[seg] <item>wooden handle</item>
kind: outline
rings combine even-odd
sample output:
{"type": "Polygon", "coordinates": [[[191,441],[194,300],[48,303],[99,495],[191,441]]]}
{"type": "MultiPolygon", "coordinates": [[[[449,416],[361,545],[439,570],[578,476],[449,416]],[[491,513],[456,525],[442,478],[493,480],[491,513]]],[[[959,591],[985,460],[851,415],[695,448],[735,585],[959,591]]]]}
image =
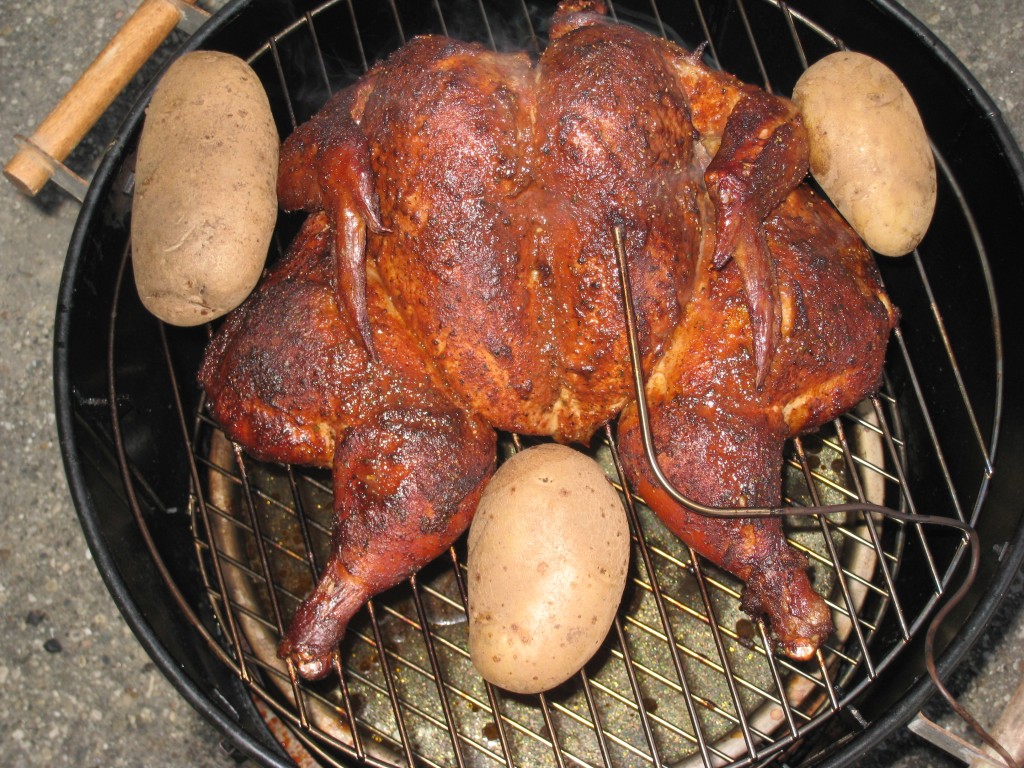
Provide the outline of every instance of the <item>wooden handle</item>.
{"type": "MultiPolygon", "coordinates": [[[[182,19],[182,13],[174,0],[144,0],[76,82],[4,168],[4,175],[23,192],[31,196],[37,194],[52,174],[52,166],[46,156],[62,163],[124,88],[182,19]]],[[[197,0],[178,0],[188,5],[194,5],[197,0]]]]}

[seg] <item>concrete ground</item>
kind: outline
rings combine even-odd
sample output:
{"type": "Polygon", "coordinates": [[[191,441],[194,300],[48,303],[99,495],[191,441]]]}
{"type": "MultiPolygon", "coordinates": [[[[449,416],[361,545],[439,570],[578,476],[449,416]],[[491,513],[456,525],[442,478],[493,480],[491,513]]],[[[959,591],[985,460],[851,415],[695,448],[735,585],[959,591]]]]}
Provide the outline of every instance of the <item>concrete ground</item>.
{"type": "MultiPolygon", "coordinates": [[[[0,446],[0,641],[0,765],[104,767],[160,765],[167,768],[235,765],[221,747],[221,737],[182,700],[152,665],[120,617],[91,560],[66,488],[54,424],[51,379],[51,337],[58,284],[78,204],[50,188],[34,201],[0,181],[0,446]]],[[[13,150],[12,135],[31,130],[136,6],[135,0],[0,0],[0,158],[6,161],[13,150]]],[[[1024,26],[1019,0],[910,0],[905,4],[946,42],[995,98],[1019,142],[1024,141],[1024,26]]],[[[964,702],[986,723],[991,723],[1021,675],[1024,652],[1024,593],[1019,577],[999,616],[953,682],[964,702]]],[[[904,732],[889,740],[865,765],[954,766],[958,763],[904,732]]],[[[122,100],[72,157],[71,167],[88,176],[128,101],[122,100]]]]}

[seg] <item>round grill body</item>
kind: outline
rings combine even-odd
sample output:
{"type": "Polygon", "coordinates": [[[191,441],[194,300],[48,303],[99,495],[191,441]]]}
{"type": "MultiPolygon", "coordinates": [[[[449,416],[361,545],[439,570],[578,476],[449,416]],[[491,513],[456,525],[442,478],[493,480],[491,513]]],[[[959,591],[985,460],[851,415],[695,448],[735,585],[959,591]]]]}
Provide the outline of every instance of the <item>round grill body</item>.
{"type": "MultiPolygon", "coordinates": [[[[763,632],[738,612],[738,583],[691,555],[640,506],[631,510],[635,539],[631,584],[606,646],[578,679],[544,697],[511,697],[482,684],[466,658],[462,544],[407,584],[378,598],[353,623],[341,650],[339,676],[313,686],[290,679],[272,653],[281,626],[310,582],[329,535],[330,480],[314,472],[257,464],[231,449],[204,414],[195,374],[210,330],[163,327],[144,311],[134,293],[128,250],[132,171],[147,92],[129,115],[94,179],[71,242],[56,320],[55,378],[58,421],[68,478],[86,536],[106,583],[139,639],[178,690],[247,753],[269,766],[307,759],[330,765],[534,765],[845,764],[917,712],[933,690],[925,674],[922,637],[931,615],[965,577],[965,548],[956,532],[856,515],[790,525],[792,541],[811,558],[817,588],[829,597],[840,630],[817,661],[800,665],[771,656],[763,632]]],[[[842,46],[880,58],[902,78],[921,110],[939,164],[939,201],[932,229],[914,256],[879,260],[886,287],[902,313],[879,396],[793,448],[788,457],[784,490],[794,504],[868,499],[907,511],[968,520],[981,538],[982,566],[971,592],[938,633],[939,670],[947,674],[979,635],[1024,557],[1024,489],[1015,474],[1024,456],[1024,366],[1024,352],[1006,330],[1024,327],[1020,250],[1024,239],[1024,163],[992,103],[954,57],[911,17],[891,3],[863,0],[832,3],[698,0],[694,2],[612,2],[614,15],[693,48],[707,39],[709,60],[745,80],[787,95],[806,64],[842,46]]],[[[264,2],[235,0],[182,47],[220,49],[249,59],[267,88],[282,137],[311,115],[329,95],[414,35],[432,31],[503,48],[541,49],[553,4],[442,2],[264,2]]],[[[287,245],[299,219],[282,215],[271,257],[287,245]]],[[[594,454],[611,469],[613,446],[599,440],[594,454]]]]}

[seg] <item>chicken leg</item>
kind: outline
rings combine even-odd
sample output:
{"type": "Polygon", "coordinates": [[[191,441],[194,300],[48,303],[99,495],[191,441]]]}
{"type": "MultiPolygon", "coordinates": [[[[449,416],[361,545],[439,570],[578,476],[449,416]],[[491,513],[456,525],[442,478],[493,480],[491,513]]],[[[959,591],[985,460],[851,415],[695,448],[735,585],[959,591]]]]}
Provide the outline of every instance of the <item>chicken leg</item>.
{"type": "Polygon", "coordinates": [[[329,673],[331,656],[351,617],[369,598],[402,581],[450,547],[467,528],[484,485],[493,470],[496,450],[494,430],[448,398],[383,291],[375,270],[367,271],[367,317],[373,330],[374,356],[366,348],[358,319],[340,308],[336,298],[336,266],[332,251],[332,231],[324,214],[309,217],[285,258],[243,306],[231,316],[212,341],[200,373],[213,417],[256,458],[333,468],[335,521],[330,557],[315,588],[300,605],[279,648],[279,655],[292,661],[301,675],[313,679],[329,673]]]}
{"type": "MultiPolygon", "coordinates": [[[[881,286],[869,253],[855,236],[840,225],[833,209],[805,188],[800,188],[765,222],[766,241],[781,294],[780,340],[771,374],[759,385],[751,327],[745,316],[742,275],[735,268],[715,269],[707,261],[699,271],[691,303],[670,348],[648,378],[645,389],[651,415],[651,430],[658,462],[668,479],[685,496],[701,504],[716,507],[774,507],[780,504],[783,445],[790,437],[816,428],[852,407],[877,386],[888,336],[897,316],[881,286]]],[[[807,579],[805,558],[787,545],[779,518],[706,517],[677,504],[658,483],[643,450],[636,406],[632,403],[619,418],[618,439],[628,479],[668,528],[701,554],[745,581],[744,608],[753,615],[766,615],[786,655],[799,659],[809,658],[832,630],[828,608],[807,579]]]]}

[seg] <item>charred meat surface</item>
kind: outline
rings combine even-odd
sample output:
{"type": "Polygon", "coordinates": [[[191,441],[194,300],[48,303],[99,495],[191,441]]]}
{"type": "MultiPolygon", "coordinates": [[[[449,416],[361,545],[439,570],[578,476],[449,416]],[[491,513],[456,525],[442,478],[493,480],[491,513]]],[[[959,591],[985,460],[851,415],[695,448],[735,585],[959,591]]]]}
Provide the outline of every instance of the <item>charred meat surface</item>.
{"type": "Polygon", "coordinates": [[[495,433],[482,419],[455,403],[420,353],[419,346],[395,310],[373,268],[368,270],[366,297],[376,356],[367,355],[361,336],[336,303],[336,265],[332,249],[333,229],[323,213],[309,217],[283,260],[249,300],[231,315],[211,343],[199,375],[210,398],[210,410],[230,437],[259,459],[333,469],[335,525],[330,556],[317,586],[296,613],[280,648],[304,677],[317,678],[329,673],[332,654],[350,618],[371,596],[397,584],[448,549],[467,528],[484,485],[495,468],[495,433]]]}
{"type": "Polygon", "coordinates": [[[836,416],[876,388],[895,313],[882,289],[870,254],[828,204],[800,185],[807,171],[806,137],[793,104],[702,65],[699,55],[636,29],[607,21],[599,1],[562,2],[552,23],[550,44],[537,60],[436,36],[415,38],[330,101],[284,143],[278,196],[284,208],[311,214],[287,257],[213,338],[200,375],[214,416],[230,437],[259,458],[333,467],[337,521],[333,555],[318,586],[300,607],[280,650],[307,677],[323,675],[348,619],[368,597],[403,579],[450,544],[466,526],[494,463],[494,428],[581,443],[620,413],[619,442],[628,475],[665,524],[694,549],[747,582],[746,609],[768,617],[785,653],[807,659],[831,631],[829,610],[810,585],[803,558],[788,546],[777,521],[707,519],[678,506],[654,483],[638,437],[612,227],[624,232],[658,459],[669,478],[691,499],[721,507],[778,503],[783,442],[836,416]]]}
{"type": "MultiPolygon", "coordinates": [[[[764,232],[778,278],[781,330],[773,365],[760,387],[749,346],[749,323],[739,271],[715,268],[707,259],[698,264],[691,300],[667,350],[646,380],[646,396],[651,412],[653,438],[660,465],[673,484],[696,502],[716,507],[777,507],[781,502],[781,476],[784,441],[815,428],[853,406],[875,388],[884,359],[887,335],[895,314],[880,285],[870,254],[827,202],[802,187],[794,190],[765,222],[764,232]]],[[[744,607],[755,615],[766,614],[785,652],[795,658],[808,658],[832,631],[829,611],[805,578],[805,559],[785,543],[779,519],[750,518],[722,519],[701,516],[676,504],[658,484],[644,456],[635,405],[628,405],[618,420],[618,439],[629,481],[666,525],[696,551],[745,580],[744,607]]]]}

